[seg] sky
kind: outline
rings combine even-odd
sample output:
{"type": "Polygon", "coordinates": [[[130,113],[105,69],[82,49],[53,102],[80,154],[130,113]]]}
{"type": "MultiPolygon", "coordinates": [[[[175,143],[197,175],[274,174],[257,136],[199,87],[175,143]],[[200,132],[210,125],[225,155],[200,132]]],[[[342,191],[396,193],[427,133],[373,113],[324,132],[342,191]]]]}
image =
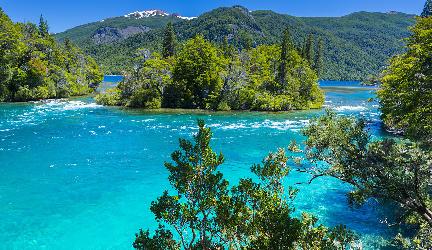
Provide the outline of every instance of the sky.
{"type": "Polygon", "coordinates": [[[279,13],[287,14],[297,16],[341,16],[358,11],[369,11],[380,12],[397,11],[412,14],[420,14],[426,0],[247,0],[172,0],[61,0],[0,0],[0,6],[15,22],[38,22],[41,13],[48,20],[50,27],[50,31],[56,33],[79,25],[104,19],[108,17],[121,16],[138,10],[159,9],[172,13],[178,13],[184,16],[198,16],[203,13],[218,7],[225,6],[241,5],[246,7],[251,10],[272,10],[279,13]]]}

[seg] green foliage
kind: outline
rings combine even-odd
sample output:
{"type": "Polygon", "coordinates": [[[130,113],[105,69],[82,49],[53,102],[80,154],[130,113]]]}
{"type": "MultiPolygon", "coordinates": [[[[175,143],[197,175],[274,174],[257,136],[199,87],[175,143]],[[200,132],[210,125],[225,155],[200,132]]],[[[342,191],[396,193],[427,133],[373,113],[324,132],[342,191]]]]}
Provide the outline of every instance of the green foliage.
{"type": "Polygon", "coordinates": [[[381,80],[382,82],[381,89],[378,93],[380,100],[383,120],[388,127],[406,134],[410,137],[432,143],[432,88],[431,84],[432,80],[432,17],[426,18],[417,18],[417,24],[411,29],[412,35],[408,41],[407,52],[392,59],[391,64],[385,72],[381,80]]]}
{"type": "Polygon", "coordinates": [[[324,46],[322,38],[319,38],[315,55],[314,68],[316,71],[318,76],[320,77],[322,74],[324,66],[323,61],[323,56],[324,46]]]}
{"type": "Polygon", "coordinates": [[[306,41],[305,50],[304,52],[306,60],[311,64],[313,64],[314,54],[314,38],[313,34],[309,34],[306,41]]]}
{"type": "Polygon", "coordinates": [[[286,78],[285,80],[286,75],[286,71],[287,65],[289,62],[288,54],[292,49],[293,51],[294,47],[289,29],[287,28],[284,32],[284,33],[281,46],[280,68],[279,72],[280,78],[280,82],[285,84],[286,82],[286,78]]]}
{"type": "Polygon", "coordinates": [[[307,138],[306,143],[306,158],[314,163],[325,162],[327,166],[312,168],[307,168],[303,170],[312,174],[314,179],[324,175],[334,177],[353,186],[353,190],[348,195],[350,203],[354,205],[361,205],[370,198],[374,198],[381,202],[391,202],[397,204],[405,213],[406,223],[422,225],[416,237],[418,244],[430,244],[430,236],[425,237],[425,232],[430,232],[432,228],[432,202],[430,190],[432,179],[430,165],[432,161],[432,152],[421,149],[417,144],[407,141],[396,141],[392,139],[386,139],[382,141],[373,141],[367,131],[365,122],[351,117],[339,117],[334,113],[330,111],[326,115],[316,119],[302,132],[307,138]]]}
{"type": "Polygon", "coordinates": [[[432,15],[432,1],[430,0],[426,0],[426,2],[424,8],[422,12],[421,17],[431,17],[432,15]]]}
{"type": "Polygon", "coordinates": [[[40,17],[39,26],[39,31],[41,35],[45,37],[49,35],[49,27],[47,21],[43,18],[42,14],[40,17]]]}
{"type": "Polygon", "coordinates": [[[0,9],[0,101],[25,101],[52,98],[57,98],[80,95],[91,93],[98,85],[102,80],[103,76],[96,62],[91,58],[83,54],[83,52],[69,42],[63,46],[55,41],[48,31],[48,25],[42,16],[39,26],[29,23],[24,24],[20,23],[14,24],[4,12],[0,9]]]}
{"type": "Polygon", "coordinates": [[[123,105],[131,107],[139,107],[151,109],[156,109],[161,107],[163,98],[166,94],[166,90],[171,86],[172,78],[171,80],[172,65],[166,60],[161,58],[159,54],[155,54],[150,58],[146,59],[147,55],[144,55],[142,59],[144,61],[141,66],[129,74],[125,75],[125,78],[117,87],[96,96],[97,103],[105,105],[123,105]]]}
{"type": "Polygon", "coordinates": [[[180,249],[180,244],[173,239],[173,234],[169,231],[164,229],[163,225],[159,225],[159,227],[156,231],[154,236],[150,238],[150,234],[149,230],[145,231],[141,230],[136,234],[136,238],[133,244],[133,248],[140,250],[162,250],[160,249],[169,250],[176,250],[180,249]]]}
{"type": "Polygon", "coordinates": [[[220,51],[213,45],[201,36],[198,36],[186,42],[182,49],[177,56],[173,71],[173,80],[175,84],[173,91],[180,95],[181,100],[174,100],[170,103],[176,105],[172,107],[211,109],[216,107],[221,90],[223,86],[221,75],[224,69],[226,62],[225,58],[222,57],[220,51]]]}
{"type": "Polygon", "coordinates": [[[343,226],[339,226],[331,229],[317,224],[317,219],[307,214],[303,214],[301,218],[292,217],[293,208],[291,202],[298,190],[290,188],[286,193],[283,187],[283,181],[289,174],[290,170],[287,164],[288,159],[284,152],[281,148],[277,153],[272,153],[264,159],[262,165],[254,165],[251,169],[260,181],[256,182],[251,179],[241,179],[238,185],[230,188],[228,182],[218,170],[219,166],[225,161],[223,155],[215,153],[210,146],[212,135],[210,128],[205,127],[204,122],[198,121],[199,130],[192,141],[180,139],[180,149],[172,154],[173,163],[164,163],[169,172],[168,178],[176,194],[171,196],[167,190],[156,201],[152,202],[151,210],[159,223],[159,228],[151,238],[148,231],[140,230],[133,245],[137,249],[270,249],[348,249],[357,237],[343,226]]]}
{"type": "Polygon", "coordinates": [[[377,75],[387,63],[389,59],[396,54],[403,52],[403,39],[409,36],[410,32],[406,29],[413,24],[415,20],[413,15],[408,15],[401,13],[378,13],[358,12],[346,16],[333,18],[324,17],[300,18],[279,14],[269,11],[253,11],[253,15],[257,23],[270,43],[277,41],[284,28],[288,26],[291,30],[294,43],[298,46],[306,41],[308,34],[312,34],[323,39],[324,46],[323,55],[323,68],[320,77],[321,79],[344,80],[360,80],[364,79],[369,75],[377,75]]]}
{"type": "Polygon", "coordinates": [[[176,55],[175,54],[176,44],[177,41],[173,26],[171,22],[167,24],[165,31],[163,45],[163,49],[162,54],[164,58],[165,58],[176,55]]]}
{"type": "Polygon", "coordinates": [[[108,89],[105,93],[99,94],[95,97],[97,103],[100,104],[108,106],[115,106],[120,105],[122,104],[121,99],[121,90],[117,88],[111,88],[113,89],[108,89]]]}
{"type": "Polygon", "coordinates": [[[309,34],[322,38],[325,45],[323,52],[323,67],[320,75],[321,79],[346,80],[364,80],[370,75],[377,75],[387,63],[389,59],[396,54],[403,52],[403,39],[409,36],[407,28],[414,23],[414,16],[400,13],[373,13],[361,12],[341,17],[321,18],[301,18],[280,14],[270,11],[249,11],[240,6],[228,8],[218,8],[202,15],[196,19],[187,21],[172,17],[152,17],[139,19],[120,17],[107,19],[102,22],[97,22],[80,26],[56,35],[58,39],[63,40],[68,37],[78,44],[81,48],[94,57],[106,72],[120,74],[134,63],[130,59],[138,48],[145,47],[154,51],[161,51],[163,42],[164,28],[168,22],[172,22],[177,32],[179,41],[183,42],[201,33],[208,40],[215,43],[222,44],[226,37],[230,44],[239,49],[251,48],[258,45],[279,43],[286,27],[290,27],[292,39],[295,45],[303,44],[309,34]],[[145,33],[122,38],[111,43],[101,44],[96,43],[93,35],[105,27],[109,27],[122,29],[128,27],[143,27],[148,27],[152,30],[145,33]]]}
{"type": "Polygon", "coordinates": [[[207,41],[201,36],[188,40],[175,56],[163,59],[157,55],[150,59],[144,57],[137,70],[127,74],[124,81],[119,85],[122,100],[119,105],[149,108],[193,108],[217,110],[248,110],[271,111],[284,111],[298,109],[320,108],[324,100],[323,92],[319,89],[316,74],[305,60],[299,55],[290,41],[288,33],[284,54],[282,53],[280,47],[276,45],[261,45],[253,49],[237,51],[227,43],[223,48],[219,48],[207,41]],[[273,56],[280,54],[281,58],[273,56]]]}

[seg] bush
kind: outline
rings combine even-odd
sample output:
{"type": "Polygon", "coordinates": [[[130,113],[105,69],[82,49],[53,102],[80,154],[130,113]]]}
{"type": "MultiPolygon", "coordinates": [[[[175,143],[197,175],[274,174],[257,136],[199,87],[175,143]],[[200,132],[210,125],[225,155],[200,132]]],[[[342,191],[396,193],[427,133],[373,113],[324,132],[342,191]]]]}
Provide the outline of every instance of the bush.
{"type": "Polygon", "coordinates": [[[140,89],[136,91],[135,91],[128,101],[127,106],[133,107],[137,107],[149,109],[156,109],[161,108],[161,97],[156,92],[151,89],[140,89]]]}
{"type": "Polygon", "coordinates": [[[95,98],[97,103],[103,105],[110,106],[114,106],[121,105],[121,90],[117,88],[107,90],[105,93],[98,94],[95,98]]]}
{"type": "Polygon", "coordinates": [[[29,88],[28,86],[20,86],[18,90],[15,94],[15,101],[21,102],[31,100],[33,100],[33,96],[32,92],[29,88]]]}

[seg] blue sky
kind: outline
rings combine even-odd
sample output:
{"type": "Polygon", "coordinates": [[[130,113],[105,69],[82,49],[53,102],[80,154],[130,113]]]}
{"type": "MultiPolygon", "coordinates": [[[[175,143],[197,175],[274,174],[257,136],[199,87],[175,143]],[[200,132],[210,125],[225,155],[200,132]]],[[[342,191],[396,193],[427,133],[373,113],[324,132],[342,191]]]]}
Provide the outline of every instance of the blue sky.
{"type": "Polygon", "coordinates": [[[172,0],[168,1],[160,0],[0,0],[0,5],[14,21],[26,21],[37,22],[41,13],[45,16],[50,24],[51,32],[60,32],[78,25],[94,21],[98,21],[107,17],[120,16],[137,10],[156,9],[161,9],[171,13],[179,13],[184,16],[197,16],[202,13],[217,7],[223,6],[242,5],[252,10],[258,10],[269,9],[278,12],[298,16],[342,16],[357,11],[375,11],[379,12],[398,11],[413,14],[420,14],[424,4],[425,0],[250,0],[246,1],[238,0],[207,0],[203,1],[193,0],[172,0]]]}

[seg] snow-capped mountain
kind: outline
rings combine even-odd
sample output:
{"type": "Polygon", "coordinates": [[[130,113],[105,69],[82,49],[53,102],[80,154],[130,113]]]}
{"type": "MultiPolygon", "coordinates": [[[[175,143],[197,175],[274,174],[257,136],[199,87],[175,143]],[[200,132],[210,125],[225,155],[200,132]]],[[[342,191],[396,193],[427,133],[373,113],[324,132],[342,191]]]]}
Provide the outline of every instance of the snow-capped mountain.
{"type": "Polygon", "coordinates": [[[158,16],[174,16],[181,19],[190,20],[195,18],[197,17],[185,17],[178,14],[171,14],[166,12],[162,10],[147,10],[143,11],[136,11],[128,14],[124,16],[124,17],[140,19],[143,18],[158,16]]]}

